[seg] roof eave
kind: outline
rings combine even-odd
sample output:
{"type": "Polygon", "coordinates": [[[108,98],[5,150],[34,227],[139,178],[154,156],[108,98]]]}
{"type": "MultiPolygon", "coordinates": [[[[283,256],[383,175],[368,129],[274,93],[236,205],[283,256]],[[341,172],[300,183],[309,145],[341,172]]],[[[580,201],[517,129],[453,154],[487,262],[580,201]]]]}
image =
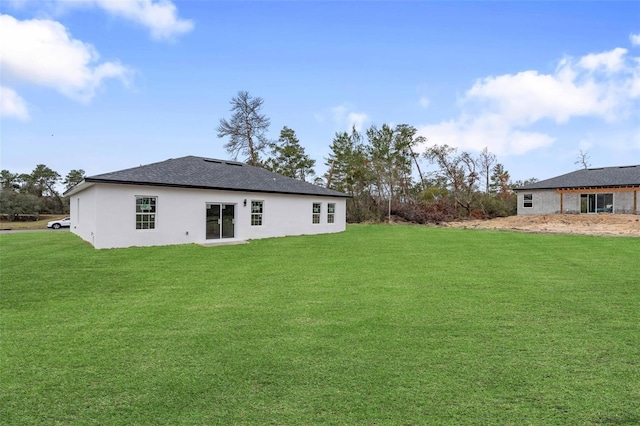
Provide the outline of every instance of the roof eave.
{"type": "Polygon", "coordinates": [[[287,191],[264,190],[241,188],[236,188],[220,187],[197,185],[177,184],[153,182],[139,181],[118,180],[94,178],[85,178],[86,182],[95,183],[114,184],[125,185],[146,186],[150,186],[174,188],[202,189],[209,190],[240,192],[269,193],[278,194],[299,195],[325,197],[344,198],[353,198],[349,195],[339,193],[335,194],[316,194],[303,192],[287,191]]]}
{"type": "Polygon", "coordinates": [[[541,190],[561,190],[566,189],[568,190],[583,189],[587,190],[592,189],[608,189],[627,188],[640,187],[640,184],[617,184],[615,185],[587,185],[565,186],[556,186],[534,187],[526,187],[514,188],[513,191],[541,190]]]}
{"type": "Polygon", "coordinates": [[[92,183],[85,178],[82,181],[71,188],[67,190],[63,193],[63,196],[67,196],[66,197],[74,195],[94,185],[92,183]]]}

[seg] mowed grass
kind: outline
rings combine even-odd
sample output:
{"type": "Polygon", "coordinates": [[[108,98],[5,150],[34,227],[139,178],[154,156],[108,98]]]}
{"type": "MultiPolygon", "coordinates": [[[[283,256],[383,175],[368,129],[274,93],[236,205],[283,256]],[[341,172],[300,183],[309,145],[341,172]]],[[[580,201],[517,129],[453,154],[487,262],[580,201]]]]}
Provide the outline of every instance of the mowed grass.
{"type": "Polygon", "coordinates": [[[61,219],[69,215],[41,215],[39,220],[35,221],[12,221],[0,220],[0,230],[28,230],[47,229],[47,223],[54,220],[61,219]]]}
{"type": "Polygon", "coordinates": [[[340,234],[258,240],[246,245],[214,247],[188,246],[95,250],[69,232],[1,235],[1,279],[0,420],[1,424],[298,425],[446,425],[605,425],[640,424],[640,239],[510,233],[406,226],[357,225],[340,234]]]}

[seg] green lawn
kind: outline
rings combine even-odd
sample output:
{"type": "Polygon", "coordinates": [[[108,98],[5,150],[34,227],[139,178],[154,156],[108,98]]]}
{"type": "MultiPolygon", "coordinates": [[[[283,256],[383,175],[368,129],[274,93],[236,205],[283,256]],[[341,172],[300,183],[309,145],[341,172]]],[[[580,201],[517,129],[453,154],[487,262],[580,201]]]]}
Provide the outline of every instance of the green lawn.
{"type": "Polygon", "coordinates": [[[197,424],[350,425],[590,425],[640,424],[640,239],[511,233],[406,226],[356,225],[341,234],[258,240],[246,245],[214,247],[188,246],[96,250],[69,232],[0,235],[1,261],[0,424],[108,424],[191,425],[197,424]]]}

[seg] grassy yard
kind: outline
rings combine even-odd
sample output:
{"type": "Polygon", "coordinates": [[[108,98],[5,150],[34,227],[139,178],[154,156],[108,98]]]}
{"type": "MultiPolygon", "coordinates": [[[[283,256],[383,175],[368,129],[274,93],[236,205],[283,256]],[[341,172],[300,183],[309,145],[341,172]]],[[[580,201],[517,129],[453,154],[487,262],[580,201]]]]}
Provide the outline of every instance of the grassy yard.
{"type": "Polygon", "coordinates": [[[0,423],[4,424],[295,425],[452,425],[605,425],[640,424],[640,239],[528,234],[403,226],[358,225],[341,234],[259,240],[247,245],[216,247],[189,246],[95,250],[69,232],[0,235],[1,262],[0,423]]]}
{"type": "Polygon", "coordinates": [[[38,221],[14,221],[0,220],[0,230],[26,230],[47,229],[47,222],[63,218],[69,215],[59,214],[57,215],[41,215],[38,221]]]}

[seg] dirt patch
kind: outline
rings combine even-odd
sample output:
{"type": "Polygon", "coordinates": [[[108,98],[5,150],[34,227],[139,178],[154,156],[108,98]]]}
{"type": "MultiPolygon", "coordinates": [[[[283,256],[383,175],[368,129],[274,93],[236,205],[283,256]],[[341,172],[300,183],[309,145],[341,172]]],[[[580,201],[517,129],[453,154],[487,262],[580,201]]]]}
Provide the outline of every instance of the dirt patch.
{"type": "Polygon", "coordinates": [[[563,214],[553,214],[551,215],[526,215],[486,220],[470,220],[443,224],[443,226],[460,228],[477,229],[511,230],[528,232],[578,234],[593,235],[628,236],[640,237],[640,215],[614,214],[595,214],[591,215],[563,214]]]}

